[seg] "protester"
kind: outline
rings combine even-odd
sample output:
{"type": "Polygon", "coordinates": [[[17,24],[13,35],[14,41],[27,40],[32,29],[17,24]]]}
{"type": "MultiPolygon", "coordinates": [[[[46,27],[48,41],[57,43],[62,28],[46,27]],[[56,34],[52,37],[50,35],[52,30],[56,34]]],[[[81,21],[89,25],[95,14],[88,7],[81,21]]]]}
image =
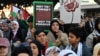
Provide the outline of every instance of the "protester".
{"type": "Polygon", "coordinates": [[[40,30],[36,30],[34,34],[34,37],[36,41],[41,42],[39,43],[43,46],[42,50],[42,54],[45,55],[45,51],[48,47],[48,42],[47,37],[44,31],[40,30]]]}
{"type": "Polygon", "coordinates": [[[86,21],[85,25],[85,29],[86,29],[88,35],[93,32],[94,28],[94,21],[95,21],[93,17],[91,16],[86,16],[87,21],[86,21]]]}
{"type": "Polygon", "coordinates": [[[11,56],[32,56],[32,52],[30,48],[22,45],[18,46],[20,47],[13,48],[15,49],[13,50],[11,56]]]}
{"type": "Polygon", "coordinates": [[[91,54],[89,50],[83,41],[82,37],[83,35],[82,30],[78,27],[72,27],[69,31],[69,35],[68,33],[69,37],[69,43],[70,43],[66,48],[74,51],[77,55],[78,56],[91,56],[91,54]]]}
{"type": "MultiPolygon", "coordinates": [[[[78,23],[78,27],[81,28],[83,35],[83,40],[85,43],[86,39],[87,35],[88,37],[88,32],[87,32],[85,27],[84,22],[80,21],[82,22],[78,23]]],[[[82,20],[82,19],[81,18],[81,20],[82,20]]]]}
{"type": "Polygon", "coordinates": [[[24,42],[24,38],[25,39],[22,34],[23,34],[21,28],[19,27],[19,23],[16,21],[11,21],[11,26],[13,33],[13,38],[12,39],[14,43],[16,40],[21,40],[19,41],[24,42]]]}
{"type": "Polygon", "coordinates": [[[52,43],[54,43],[52,44],[61,48],[59,49],[64,49],[67,44],[69,44],[68,38],[67,34],[62,32],[60,29],[60,25],[58,21],[57,20],[53,20],[52,22],[51,20],[50,29],[50,30],[47,35],[48,37],[48,41],[52,43]]]}
{"type": "Polygon", "coordinates": [[[30,38],[34,39],[34,35],[35,29],[33,26],[33,16],[30,16],[27,21],[28,25],[27,36],[26,38],[30,38]]]}
{"type": "Polygon", "coordinates": [[[41,53],[43,45],[42,47],[41,43],[35,40],[31,42],[30,43],[29,45],[32,51],[33,56],[42,56],[42,53],[41,53]]]}
{"type": "Polygon", "coordinates": [[[4,37],[7,38],[10,42],[12,37],[13,39],[13,33],[11,29],[10,24],[6,22],[4,22],[2,23],[3,27],[2,28],[4,37]]]}
{"type": "Polygon", "coordinates": [[[93,28],[95,28],[93,32],[90,34],[88,36],[86,40],[86,44],[87,46],[91,51],[92,52],[93,51],[93,47],[94,47],[96,43],[100,42],[100,18],[97,18],[95,21],[95,27],[93,28]]]}
{"type": "Polygon", "coordinates": [[[0,56],[11,56],[10,52],[11,54],[11,52],[9,40],[6,38],[0,38],[0,56]]]}

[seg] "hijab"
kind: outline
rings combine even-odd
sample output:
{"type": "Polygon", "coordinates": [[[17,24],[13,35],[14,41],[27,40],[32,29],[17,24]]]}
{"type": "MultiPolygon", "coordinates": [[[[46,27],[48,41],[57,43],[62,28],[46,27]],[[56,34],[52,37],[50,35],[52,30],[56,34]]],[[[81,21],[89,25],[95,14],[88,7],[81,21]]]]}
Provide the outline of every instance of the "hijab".
{"type": "Polygon", "coordinates": [[[15,36],[17,32],[17,31],[19,28],[19,23],[16,21],[12,21],[11,24],[16,24],[17,28],[16,29],[12,29],[12,30],[15,36]]]}
{"type": "Polygon", "coordinates": [[[56,40],[57,38],[56,32],[53,31],[52,28],[53,23],[56,23],[54,22],[58,23],[59,27],[59,31],[60,29],[60,23],[56,20],[52,20],[50,24],[50,30],[53,34],[56,40]]]}
{"type": "Polygon", "coordinates": [[[100,24],[100,18],[97,18],[95,21],[95,29],[99,34],[100,32],[100,28],[99,30],[98,24],[100,24]]]}

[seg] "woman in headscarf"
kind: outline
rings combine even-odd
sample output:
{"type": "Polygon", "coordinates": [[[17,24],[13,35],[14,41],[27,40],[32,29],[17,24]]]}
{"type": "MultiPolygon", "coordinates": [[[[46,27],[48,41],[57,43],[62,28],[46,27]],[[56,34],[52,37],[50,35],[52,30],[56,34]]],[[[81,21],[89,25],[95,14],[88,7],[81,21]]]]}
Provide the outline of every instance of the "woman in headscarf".
{"type": "Polygon", "coordinates": [[[58,21],[57,20],[53,20],[52,22],[51,20],[50,28],[50,32],[48,32],[47,37],[48,37],[48,41],[52,43],[54,44],[52,45],[55,45],[61,48],[62,49],[64,49],[67,44],[69,43],[67,34],[62,32],[60,29],[60,25],[58,21]]]}
{"type": "Polygon", "coordinates": [[[11,26],[13,33],[13,38],[12,39],[14,43],[16,40],[21,40],[19,41],[24,42],[24,39],[22,33],[23,35],[22,30],[19,26],[19,23],[16,21],[11,21],[11,26]]]}
{"type": "Polygon", "coordinates": [[[13,35],[11,43],[12,45],[12,51],[14,47],[18,47],[21,43],[22,42],[24,42],[25,38],[23,37],[23,33],[21,27],[20,29],[19,25],[17,21],[11,21],[11,28],[13,32],[13,35]]]}

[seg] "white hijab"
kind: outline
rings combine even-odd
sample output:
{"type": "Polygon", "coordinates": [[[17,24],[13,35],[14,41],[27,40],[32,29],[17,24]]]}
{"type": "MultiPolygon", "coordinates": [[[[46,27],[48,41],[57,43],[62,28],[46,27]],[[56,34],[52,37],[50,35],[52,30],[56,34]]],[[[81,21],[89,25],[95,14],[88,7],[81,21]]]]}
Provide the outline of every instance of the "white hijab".
{"type": "Polygon", "coordinates": [[[17,32],[17,31],[19,28],[19,23],[16,21],[11,21],[11,24],[16,24],[17,28],[16,29],[12,29],[12,30],[15,36],[17,32]]]}

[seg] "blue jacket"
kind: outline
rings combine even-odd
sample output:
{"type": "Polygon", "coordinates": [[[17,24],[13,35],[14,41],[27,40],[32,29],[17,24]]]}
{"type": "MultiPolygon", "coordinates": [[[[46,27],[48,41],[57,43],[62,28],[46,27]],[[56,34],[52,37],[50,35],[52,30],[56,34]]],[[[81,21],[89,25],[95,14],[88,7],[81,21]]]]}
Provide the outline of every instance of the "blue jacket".
{"type": "Polygon", "coordinates": [[[90,51],[86,45],[87,44],[83,43],[82,48],[82,56],[92,56],[91,52],[90,51]]]}

